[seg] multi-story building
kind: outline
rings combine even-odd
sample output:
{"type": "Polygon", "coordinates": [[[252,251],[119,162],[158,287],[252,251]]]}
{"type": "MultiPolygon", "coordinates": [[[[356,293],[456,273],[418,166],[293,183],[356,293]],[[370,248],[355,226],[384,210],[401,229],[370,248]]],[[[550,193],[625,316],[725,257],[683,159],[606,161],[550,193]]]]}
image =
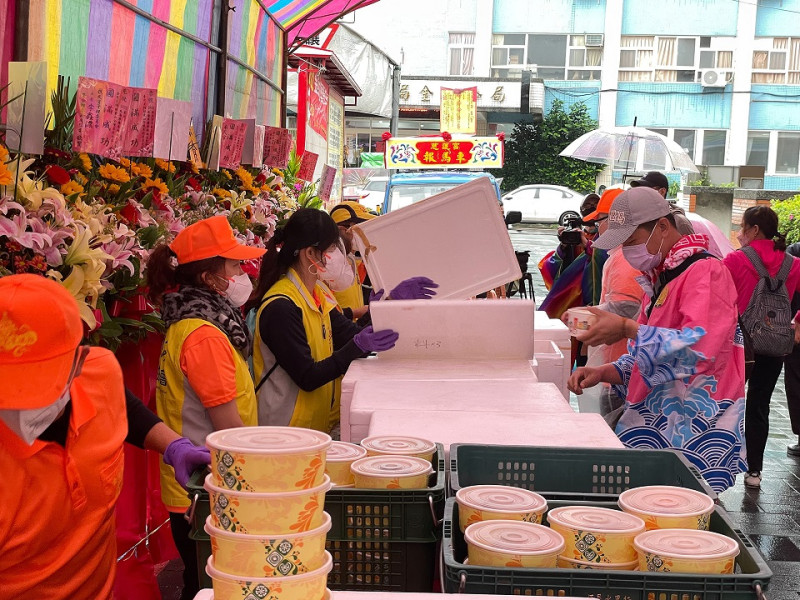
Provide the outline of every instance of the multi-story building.
{"type": "MultiPolygon", "coordinates": [[[[637,124],[658,131],[679,143],[698,165],[735,167],[745,165],[763,166],[766,171],[764,186],[773,189],[800,189],[800,0],[408,0],[382,3],[358,11],[353,26],[402,63],[400,133],[437,131],[439,87],[479,87],[479,133],[510,131],[516,121],[531,117],[530,110],[521,109],[521,83],[524,70],[544,81],[544,112],[559,98],[566,105],[584,101],[601,127],[637,124]]],[[[381,131],[362,130],[361,136],[380,136],[381,131]]]]}

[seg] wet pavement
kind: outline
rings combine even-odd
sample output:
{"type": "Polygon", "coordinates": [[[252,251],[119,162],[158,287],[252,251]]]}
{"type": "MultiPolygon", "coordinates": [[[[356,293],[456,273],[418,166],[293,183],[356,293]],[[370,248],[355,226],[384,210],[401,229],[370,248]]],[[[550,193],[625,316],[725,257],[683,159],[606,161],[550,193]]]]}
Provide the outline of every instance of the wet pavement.
{"type": "MultiPolygon", "coordinates": [[[[735,486],[720,495],[721,502],[738,528],[746,534],[768,563],[774,573],[766,595],[769,600],[800,600],[800,459],[788,456],[786,452],[787,445],[798,441],[797,436],[791,433],[782,375],[772,396],[769,439],[766,447],[761,489],[745,488],[741,474],[735,486]]],[[[554,229],[541,226],[516,226],[509,234],[516,250],[531,252],[528,271],[532,274],[536,299],[539,303],[546,296],[546,289],[536,266],[541,258],[556,247],[557,241],[554,229]]],[[[180,596],[181,568],[180,560],[160,566],[159,582],[164,600],[177,600],[180,596]]],[[[575,395],[570,400],[577,411],[575,395]]]]}

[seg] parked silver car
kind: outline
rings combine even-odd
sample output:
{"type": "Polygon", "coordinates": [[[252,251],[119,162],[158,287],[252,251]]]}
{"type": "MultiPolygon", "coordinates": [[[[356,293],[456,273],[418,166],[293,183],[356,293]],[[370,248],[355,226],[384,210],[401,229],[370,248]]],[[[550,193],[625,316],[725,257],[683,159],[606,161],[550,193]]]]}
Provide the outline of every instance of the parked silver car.
{"type": "Polygon", "coordinates": [[[502,196],[503,207],[505,215],[512,211],[519,211],[522,215],[522,221],[532,223],[557,223],[561,225],[566,225],[569,218],[580,218],[580,207],[585,195],[571,189],[561,186],[542,184],[522,186],[502,196]]]}

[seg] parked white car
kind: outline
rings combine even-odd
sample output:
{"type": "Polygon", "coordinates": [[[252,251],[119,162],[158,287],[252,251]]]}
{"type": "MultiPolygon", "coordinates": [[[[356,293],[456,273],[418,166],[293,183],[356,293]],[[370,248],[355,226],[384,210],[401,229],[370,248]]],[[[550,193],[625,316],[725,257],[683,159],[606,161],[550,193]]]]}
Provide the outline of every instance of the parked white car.
{"type": "Polygon", "coordinates": [[[511,211],[521,211],[523,222],[534,223],[557,223],[564,226],[570,218],[580,218],[580,207],[585,195],[571,189],[561,186],[541,184],[522,186],[502,196],[503,209],[505,214],[511,211]]]}
{"type": "Polygon", "coordinates": [[[362,196],[359,202],[371,210],[383,205],[385,196],[385,191],[389,180],[389,176],[376,176],[371,178],[361,191],[362,196]]]}

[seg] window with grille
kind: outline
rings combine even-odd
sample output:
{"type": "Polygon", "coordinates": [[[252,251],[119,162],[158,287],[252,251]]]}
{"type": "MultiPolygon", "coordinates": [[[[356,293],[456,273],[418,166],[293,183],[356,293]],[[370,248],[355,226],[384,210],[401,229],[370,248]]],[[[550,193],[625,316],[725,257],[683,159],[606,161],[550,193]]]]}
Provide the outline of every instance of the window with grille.
{"type": "Polygon", "coordinates": [[[473,75],[474,67],[475,33],[457,33],[450,32],[449,37],[448,49],[449,57],[449,75],[460,76],[468,76],[473,75]]]}
{"type": "Polygon", "coordinates": [[[757,39],[757,48],[753,53],[752,70],[752,83],[761,84],[800,84],[800,38],[773,38],[771,39],[757,39]]]}

